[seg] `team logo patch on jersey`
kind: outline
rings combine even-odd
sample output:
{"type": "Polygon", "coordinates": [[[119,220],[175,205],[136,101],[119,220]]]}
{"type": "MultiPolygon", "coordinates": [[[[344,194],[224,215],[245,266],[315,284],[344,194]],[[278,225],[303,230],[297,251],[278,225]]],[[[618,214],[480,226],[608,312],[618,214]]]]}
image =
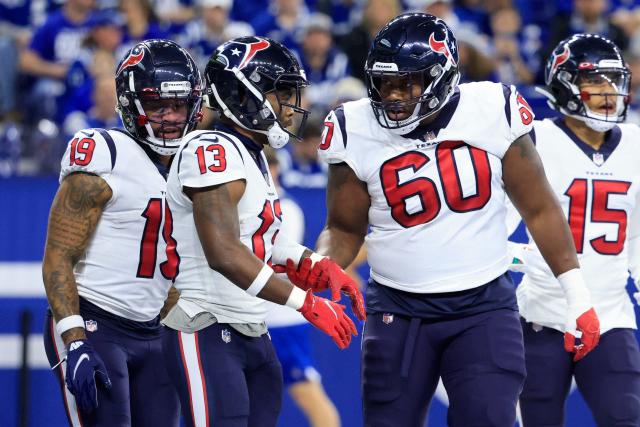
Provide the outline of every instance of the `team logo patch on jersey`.
{"type": "Polygon", "coordinates": [[[594,153],[593,152],[592,159],[595,165],[600,166],[604,163],[604,155],[601,153],[594,153]]]}
{"type": "Polygon", "coordinates": [[[93,332],[97,331],[98,327],[97,322],[94,320],[86,320],[85,323],[85,329],[89,332],[93,332]]]}
{"type": "Polygon", "coordinates": [[[229,330],[227,329],[223,329],[221,332],[221,337],[224,342],[228,344],[231,340],[231,334],[229,330]]]}
{"type": "Polygon", "coordinates": [[[122,63],[116,72],[116,76],[118,75],[127,67],[135,65],[142,61],[144,54],[144,49],[139,46],[134,48],[128,56],[122,63]]]}
{"type": "Polygon", "coordinates": [[[384,313],[382,319],[383,323],[388,324],[392,323],[394,320],[394,315],[390,313],[384,313]]]}

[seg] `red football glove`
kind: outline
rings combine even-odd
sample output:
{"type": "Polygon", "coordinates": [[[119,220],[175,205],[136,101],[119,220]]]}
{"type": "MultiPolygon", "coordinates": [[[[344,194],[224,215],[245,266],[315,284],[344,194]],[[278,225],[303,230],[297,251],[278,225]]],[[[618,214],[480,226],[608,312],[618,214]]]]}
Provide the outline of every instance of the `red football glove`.
{"type": "Polygon", "coordinates": [[[567,328],[564,337],[564,345],[566,352],[575,352],[574,361],[578,361],[597,346],[600,338],[600,325],[599,320],[593,308],[590,309],[582,313],[575,321],[575,329],[576,329],[582,332],[579,345],[575,345],[576,338],[571,332],[573,328],[567,328]]]}
{"type": "Polygon", "coordinates": [[[344,306],[314,295],[311,290],[308,290],[303,306],[298,311],[313,325],[331,337],[340,349],[344,349],[348,347],[351,341],[353,335],[358,336],[357,331],[353,322],[344,312],[344,306]]]}
{"type": "Polygon", "coordinates": [[[351,300],[352,309],[357,318],[362,321],[366,319],[366,315],[363,297],[357,285],[353,279],[347,275],[343,269],[328,257],[323,258],[315,263],[308,257],[302,260],[299,267],[296,269],[296,263],[290,259],[287,260],[286,271],[288,277],[291,282],[304,290],[311,290],[315,292],[320,292],[331,288],[332,300],[338,302],[341,298],[340,292],[345,293],[351,300]]]}

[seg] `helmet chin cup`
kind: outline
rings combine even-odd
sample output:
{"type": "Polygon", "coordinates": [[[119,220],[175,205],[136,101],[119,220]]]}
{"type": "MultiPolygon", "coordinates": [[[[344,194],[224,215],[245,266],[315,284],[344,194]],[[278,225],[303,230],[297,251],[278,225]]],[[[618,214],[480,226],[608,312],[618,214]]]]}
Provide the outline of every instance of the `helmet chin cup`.
{"type": "Polygon", "coordinates": [[[143,142],[145,142],[148,147],[153,151],[160,155],[165,156],[170,156],[174,154],[178,151],[179,147],[180,146],[168,147],[161,147],[157,145],[144,140],[143,142]]]}
{"type": "Polygon", "coordinates": [[[275,149],[283,148],[289,141],[290,135],[283,129],[282,129],[278,123],[274,123],[274,125],[268,130],[267,135],[269,145],[275,149]]]}
{"type": "Polygon", "coordinates": [[[597,132],[606,132],[612,129],[617,123],[615,122],[600,120],[588,117],[582,116],[573,116],[576,118],[584,122],[588,127],[597,132]]]}

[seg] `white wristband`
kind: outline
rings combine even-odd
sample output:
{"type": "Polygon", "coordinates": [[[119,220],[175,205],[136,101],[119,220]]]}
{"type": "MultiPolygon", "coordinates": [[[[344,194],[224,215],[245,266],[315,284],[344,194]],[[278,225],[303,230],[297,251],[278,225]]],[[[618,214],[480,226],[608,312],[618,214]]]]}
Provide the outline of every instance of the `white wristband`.
{"type": "Polygon", "coordinates": [[[299,310],[303,305],[306,298],[307,293],[300,288],[294,286],[285,304],[287,306],[296,309],[294,310],[299,310]]]}
{"type": "Polygon", "coordinates": [[[327,257],[319,254],[315,252],[313,252],[309,257],[311,260],[313,265],[317,262],[318,262],[327,257]]]}
{"type": "Polygon", "coordinates": [[[61,335],[65,332],[73,328],[85,328],[84,320],[83,320],[82,316],[78,315],[71,315],[60,320],[56,325],[56,330],[59,335],[61,335]]]}
{"type": "Polygon", "coordinates": [[[246,292],[255,297],[265,286],[273,273],[273,269],[265,263],[262,268],[251,284],[246,290],[246,292]]]}
{"type": "Polygon", "coordinates": [[[559,275],[557,279],[564,291],[567,303],[570,307],[577,306],[591,306],[590,293],[587,287],[580,269],[579,268],[575,268],[559,275]]]}

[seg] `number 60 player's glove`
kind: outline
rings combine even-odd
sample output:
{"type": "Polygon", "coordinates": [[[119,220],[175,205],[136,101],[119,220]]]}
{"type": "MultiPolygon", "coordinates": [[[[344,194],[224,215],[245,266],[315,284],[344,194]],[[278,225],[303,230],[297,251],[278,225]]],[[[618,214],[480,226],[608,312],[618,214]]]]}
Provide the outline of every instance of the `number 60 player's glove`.
{"type": "Polygon", "coordinates": [[[328,257],[324,257],[314,262],[310,256],[302,260],[299,266],[291,259],[287,259],[286,272],[288,277],[291,282],[304,290],[311,290],[315,292],[320,292],[330,288],[333,302],[341,299],[340,291],[344,293],[351,299],[352,310],[359,320],[366,320],[366,315],[363,297],[356,283],[341,267],[328,257]]]}

